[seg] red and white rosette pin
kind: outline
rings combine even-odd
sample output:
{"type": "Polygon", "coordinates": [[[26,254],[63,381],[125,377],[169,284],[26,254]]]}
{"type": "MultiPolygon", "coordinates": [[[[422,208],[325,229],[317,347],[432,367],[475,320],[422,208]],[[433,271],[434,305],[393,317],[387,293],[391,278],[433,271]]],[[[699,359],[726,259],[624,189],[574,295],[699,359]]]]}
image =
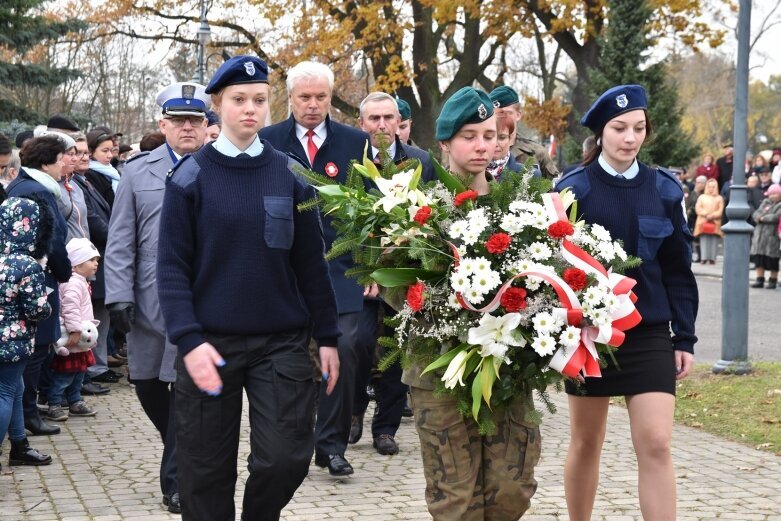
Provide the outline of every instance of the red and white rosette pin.
{"type": "Polygon", "coordinates": [[[325,167],[325,171],[326,175],[332,178],[336,177],[338,175],[339,171],[338,167],[332,162],[328,162],[325,167]]]}

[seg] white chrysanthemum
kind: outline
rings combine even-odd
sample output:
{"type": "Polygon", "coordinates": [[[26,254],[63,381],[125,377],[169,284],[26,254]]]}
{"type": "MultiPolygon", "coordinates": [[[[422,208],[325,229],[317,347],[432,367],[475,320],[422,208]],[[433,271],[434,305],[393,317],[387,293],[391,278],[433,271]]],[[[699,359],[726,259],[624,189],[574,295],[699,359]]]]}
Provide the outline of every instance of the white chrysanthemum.
{"type": "Polygon", "coordinates": [[[590,317],[597,326],[603,326],[610,325],[612,322],[610,316],[606,313],[604,309],[595,309],[590,313],[590,317]]]}
{"type": "Polygon", "coordinates": [[[602,226],[598,224],[592,224],[591,231],[592,235],[596,237],[600,242],[611,242],[612,240],[611,236],[608,230],[602,226]]]}
{"type": "Polygon", "coordinates": [[[538,291],[541,286],[542,280],[536,277],[528,277],[525,281],[525,287],[530,291],[538,291]]]}
{"type": "Polygon", "coordinates": [[[554,353],[556,347],[556,343],[553,337],[546,335],[542,335],[544,336],[535,337],[532,343],[532,347],[537,354],[542,357],[548,356],[554,353]]]}
{"type": "Polygon", "coordinates": [[[482,303],[484,299],[484,294],[475,288],[469,287],[463,294],[464,298],[471,303],[476,305],[482,303]]]}
{"type": "Polygon", "coordinates": [[[450,308],[457,309],[461,309],[461,305],[458,300],[457,295],[454,293],[450,293],[447,300],[447,304],[450,308]]]}
{"type": "Polygon", "coordinates": [[[465,257],[461,259],[458,270],[470,276],[474,271],[475,260],[473,258],[465,257]]]}
{"type": "Polygon", "coordinates": [[[450,283],[453,290],[462,293],[468,290],[471,284],[468,274],[463,271],[460,267],[452,273],[450,279],[450,283]]]}
{"type": "Polygon", "coordinates": [[[485,210],[484,208],[479,208],[471,210],[466,216],[466,218],[470,223],[470,225],[477,223],[482,224],[487,220],[485,210]]]}
{"type": "Polygon", "coordinates": [[[625,261],[627,260],[628,256],[623,247],[617,242],[613,244],[614,253],[620,260],[625,261]]]}
{"type": "Polygon", "coordinates": [[[478,241],[479,237],[479,232],[474,231],[473,229],[469,228],[462,235],[462,239],[465,245],[474,245],[478,241]]]}
{"type": "Polygon", "coordinates": [[[586,290],[583,294],[582,300],[587,304],[593,307],[600,305],[603,301],[605,294],[599,287],[593,286],[586,290]]]}
{"type": "Polygon", "coordinates": [[[581,329],[574,326],[569,326],[559,335],[559,343],[566,348],[575,348],[579,345],[581,336],[581,329]]]}
{"type": "Polygon", "coordinates": [[[490,261],[484,257],[476,257],[474,261],[473,273],[478,274],[488,273],[492,271],[490,261]]]}
{"type": "Polygon", "coordinates": [[[498,273],[491,271],[475,274],[472,278],[472,288],[479,291],[484,294],[490,292],[501,284],[501,280],[498,273]]]}
{"type": "Polygon", "coordinates": [[[586,246],[595,246],[597,241],[591,234],[582,228],[576,226],[575,233],[572,239],[575,243],[580,244],[586,246]]]}
{"type": "Polygon", "coordinates": [[[620,303],[618,296],[612,293],[607,293],[602,301],[605,306],[609,312],[615,311],[619,307],[620,303]]]}
{"type": "Polygon", "coordinates": [[[448,231],[449,237],[456,239],[460,238],[461,236],[467,228],[467,222],[463,220],[459,220],[452,223],[448,231]]]}
{"type": "Polygon", "coordinates": [[[539,261],[543,261],[549,259],[552,254],[550,247],[546,244],[541,242],[535,242],[527,247],[527,251],[530,256],[535,260],[539,261]]]}
{"type": "Polygon", "coordinates": [[[533,317],[532,320],[535,332],[542,334],[546,334],[554,332],[560,327],[555,318],[549,312],[540,312],[533,317]]]}
{"type": "Polygon", "coordinates": [[[613,243],[609,242],[600,242],[598,245],[598,256],[604,260],[610,262],[616,255],[613,243]]]}
{"type": "Polygon", "coordinates": [[[537,264],[530,259],[526,258],[522,258],[517,260],[515,264],[516,269],[520,272],[532,270],[537,268],[537,264]]]}
{"type": "Polygon", "coordinates": [[[545,216],[535,216],[532,224],[535,228],[542,229],[547,229],[551,224],[549,219],[545,216]]]}
{"type": "Polygon", "coordinates": [[[524,201],[516,200],[512,202],[511,202],[509,206],[509,211],[515,213],[519,213],[524,210],[524,205],[527,203],[524,201]]]}
{"type": "Polygon", "coordinates": [[[500,223],[500,228],[507,232],[511,234],[516,234],[521,232],[524,228],[524,224],[521,219],[517,216],[512,214],[504,215],[500,223]]]}

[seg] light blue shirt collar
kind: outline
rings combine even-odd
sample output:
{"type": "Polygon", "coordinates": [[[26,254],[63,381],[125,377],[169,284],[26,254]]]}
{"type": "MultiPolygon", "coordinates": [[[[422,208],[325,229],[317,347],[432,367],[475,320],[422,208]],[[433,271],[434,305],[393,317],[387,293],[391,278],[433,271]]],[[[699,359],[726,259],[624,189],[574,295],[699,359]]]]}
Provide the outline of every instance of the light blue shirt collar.
{"type": "Polygon", "coordinates": [[[262,154],[264,148],[263,144],[257,135],[256,135],[254,140],[247,149],[242,151],[237,147],[222,133],[220,133],[217,139],[211,143],[214,148],[223,155],[230,157],[237,157],[240,153],[245,153],[252,157],[256,157],[262,154]]]}
{"type": "Polygon", "coordinates": [[[639,166],[637,160],[635,159],[630,167],[624,172],[618,172],[604,159],[602,153],[598,158],[598,163],[606,172],[612,176],[616,176],[621,175],[626,179],[632,179],[636,177],[639,172],[639,166]]]}

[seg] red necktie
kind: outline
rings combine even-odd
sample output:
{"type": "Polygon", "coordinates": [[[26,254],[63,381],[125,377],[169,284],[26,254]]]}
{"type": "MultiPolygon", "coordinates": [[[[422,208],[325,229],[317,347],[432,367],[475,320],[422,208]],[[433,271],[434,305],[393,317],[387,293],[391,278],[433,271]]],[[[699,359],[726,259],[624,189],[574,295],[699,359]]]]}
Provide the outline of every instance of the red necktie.
{"type": "Polygon", "coordinates": [[[315,157],[318,151],[318,148],[313,139],[315,132],[311,129],[309,129],[306,134],[308,138],[307,146],[309,159],[310,163],[310,166],[314,166],[315,157]]]}

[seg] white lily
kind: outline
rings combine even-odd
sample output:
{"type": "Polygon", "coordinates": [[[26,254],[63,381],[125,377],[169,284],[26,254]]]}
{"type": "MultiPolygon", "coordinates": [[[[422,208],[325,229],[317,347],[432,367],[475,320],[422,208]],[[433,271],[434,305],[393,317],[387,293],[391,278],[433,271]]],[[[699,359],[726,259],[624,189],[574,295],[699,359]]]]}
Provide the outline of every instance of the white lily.
{"type": "Polygon", "coordinates": [[[574,193],[568,188],[566,188],[559,193],[559,197],[562,204],[564,210],[566,210],[575,202],[576,198],[574,193]]]}
{"type": "Polygon", "coordinates": [[[409,170],[393,175],[391,179],[386,179],[379,177],[374,180],[378,188],[384,196],[376,202],[373,208],[375,210],[382,205],[384,211],[387,213],[400,204],[407,203],[423,206],[430,204],[429,199],[419,190],[410,190],[409,187],[414,175],[414,171],[409,170]]]}
{"type": "Polygon", "coordinates": [[[523,347],[526,343],[524,338],[513,334],[521,322],[521,315],[517,313],[509,313],[498,318],[486,313],[481,318],[478,327],[468,329],[468,343],[480,346],[479,353],[482,357],[495,356],[506,360],[506,353],[510,346],[518,346],[523,347]]]}
{"type": "Polygon", "coordinates": [[[445,384],[446,388],[451,389],[455,388],[457,384],[464,387],[463,377],[465,372],[467,362],[474,352],[472,348],[471,350],[464,350],[458,353],[449,364],[444,374],[441,379],[445,384]]]}

